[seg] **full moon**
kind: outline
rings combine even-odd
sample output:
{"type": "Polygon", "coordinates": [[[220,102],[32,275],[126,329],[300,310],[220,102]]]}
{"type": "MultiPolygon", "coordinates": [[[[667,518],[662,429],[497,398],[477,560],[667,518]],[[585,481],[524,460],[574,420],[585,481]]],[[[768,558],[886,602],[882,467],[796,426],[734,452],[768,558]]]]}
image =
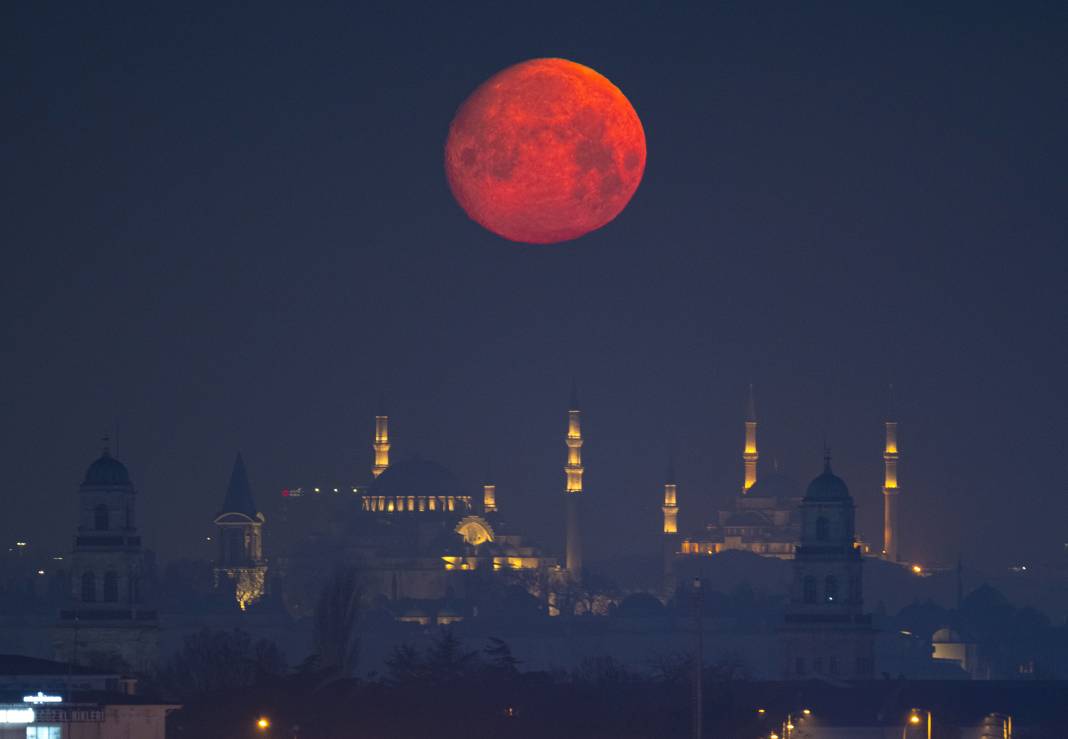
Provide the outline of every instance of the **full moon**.
{"type": "Polygon", "coordinates": [[[544,245],[574,239],[609,223],[625,208],[641,181],[647,157],[643,127],[632,105],[617,87],[593,69],[562,58],[529,59],[503,70],[479,86],[459,108],[451,124],[445,149],[445,170],[453,195],[469,217],[489,230],[511,241],[544,245]]]}

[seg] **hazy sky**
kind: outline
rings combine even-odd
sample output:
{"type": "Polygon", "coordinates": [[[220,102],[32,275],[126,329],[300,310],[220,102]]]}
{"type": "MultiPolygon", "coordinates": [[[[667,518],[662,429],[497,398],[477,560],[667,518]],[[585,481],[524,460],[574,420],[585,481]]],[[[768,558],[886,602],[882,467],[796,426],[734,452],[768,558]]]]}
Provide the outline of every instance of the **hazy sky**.
{"type": "Polygon", "coordinates": [[[2,459],[8,476],[0,536],[58,549],[70,547],[78,486],[104,432],[119,423],[120,451],[140,490],[144,535],[164,557],[208,551],[198,545],[221,501],[234,453],[243,451],[258,500],[270,517],[283,486],[367,477],[374,410],[382,394],[393,419],[395,460],[414,453],[439,460],[474,487],[491,464],[501,507],[512,521],[554,549],[561,545],[565,410],[572,375],[579,381],[584,408],[588,560],[657,550],[661,488],[669,447],[676,446],[682,528],[690,531],[739,488],[745,387],[757,385],[762,472],[779,465],[804,483],[819,472],[825,436],[857,503],[860,534],[879,545],[882,430],[888,381],[898,388],[905,554],[994,565],[1063,557],[1066,513],[1066,265],[1068,12],[1062,3],[819,3],[604,3],[384,3],[329,4],[10,4],[0,11],[4,275],[2,459]],[[470,222],[451,198],[442,170],[442,147],[454,110],[479,83],[511,62],[559,55],[594,67],[623,89],[644,122],[649,152],[645,179],[624,214],[600,231],[564,246],[526,247],[505,242],[470,222]]]}

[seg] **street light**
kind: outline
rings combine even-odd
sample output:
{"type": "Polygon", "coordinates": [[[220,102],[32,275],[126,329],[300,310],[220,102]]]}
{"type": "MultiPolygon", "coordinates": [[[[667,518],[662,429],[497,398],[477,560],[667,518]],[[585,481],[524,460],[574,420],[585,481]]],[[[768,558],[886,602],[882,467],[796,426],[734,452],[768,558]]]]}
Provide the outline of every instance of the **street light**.
{"type": "Polygon", "coordinates": [[[797,720],[800,722],[812,715],[812,710],[806,708],[794,712],[788,713],[782,727],[782,731],[785,739],[789,739],[793,736],[793,732],[796,727],[794,721],[795,714],[800,714],[797,720]]]}
{"type": "Polygon", "coordinates": [[[928,710],[922,710],[917,708],[913,708],[908,716],[907,723],[903,728],[902,739],[905,739],[906,734],[910,725],[914,726],[918,726],[924,722],[923,715],[926,714],[926,735],[927,739],[931,739],[932,733],[932,713],[928,710]]]}
{"type": "Polygon", "coordinates": [[[261,731],[265,731],[270,728],[271,724],[270,720],[266,717],[260,717],[256,723],[257,728],[261,731]]]}

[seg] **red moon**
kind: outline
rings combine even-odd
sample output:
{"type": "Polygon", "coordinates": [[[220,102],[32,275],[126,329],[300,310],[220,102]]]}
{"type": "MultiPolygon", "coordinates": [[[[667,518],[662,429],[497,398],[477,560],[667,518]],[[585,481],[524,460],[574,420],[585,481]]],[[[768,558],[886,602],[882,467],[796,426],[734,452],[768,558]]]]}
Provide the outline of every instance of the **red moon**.
{"type": "Polygon", "coordinates": [[[526,61],[504,69],[479,86],[459,108],[451,124],[445,150],[445,170],[454,197],[471,218],[489,230],[511,241],[544,245],[574,239],[609,223],[624,209],[641,181],[647,157],[643,126],[629,101],[617,87],[593,69],[564,59],[546,58],[526,61]]]}

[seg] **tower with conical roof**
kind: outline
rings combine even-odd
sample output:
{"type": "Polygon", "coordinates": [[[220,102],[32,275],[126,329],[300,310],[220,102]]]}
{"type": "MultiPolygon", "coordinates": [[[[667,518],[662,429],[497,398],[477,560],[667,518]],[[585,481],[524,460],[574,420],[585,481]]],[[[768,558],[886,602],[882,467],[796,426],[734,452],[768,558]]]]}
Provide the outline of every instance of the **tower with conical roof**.
{"type": "Polygon", "coordinates": [[[375,419],[375,432],[373,445],[374,455],[374,464],[372,470],[373,477],[378,478],[389,466],[389,454],[391,446],[389,436],[389,418],[381,408],[375,419]]]}
{"type": "Polygon", "coordinates": [[[743,493],[747,493],[752,486],[757,482],[757,463],[759,457],[757,447],[757,420],[755,406],[755,401],[753,385],[749,384],[749,389],[745,427],[745,443],[743,452],[744,474],[743,493]]]}
{"type": "Polygon", "coordinates": [[[242,611],[259,600],[266,594],[267,562],[263,554],[262,534],[265,517],[256,508],[242,455],[238,453],[235,459],[222,507],[214,521],[217,528],[218,553],[214,568],[214,583],[217,590],[231,592],[242,611]]]}
{"type": "Polygon", "coordinates": [[[801,503],[801,538],[794,555],[792,584],[783,625],[780,629],[784,655],[783,674],[788,679],[826,678],[849,680],[871,678],[874,668],[874,632],[869,615],[863,613],[862,555],[856,541],[854,504],[844,481],[833,473],[828,453],[824,462],[824,472],[811,482],[801,503]]]}
{"type": "Polygon", "coordinates": [[[155,668],[159,650],[158,613],[144,602],[145,563],[141,540],[136,523],[136,491],[125,465],[112,455],[106,438],[101,456],[91,464],[79,489],[79,519],[71,559],[69,600],[60,613],[60,619],[54,634],[54,643],[57,659],[82,664],[105,657],[117,657],[133,670],[150,671],[155,668]]]}
{"type": "Polygon", "coordinates": [[[887,418],[885,425],[884,472],[884,484],[882,489],[884,501],[883,556],[891,562],[900,562],[899,490],[898,483],[898,467],[899,455],[897,437],[897,424],[892,395],[893,388],[891,384],[887,418]]]}
{"type": "Polygon", "coordinates": [[[581,429],[581,412],[578,398],[577,387],[573,382],[569,405],[566,442],[567,450],[567,462],[565,467],[566,549],[566,571],[573,577],[577,578],[581,576],[582,566],[582,546],[580,526],[581,511],[580,502],[583,489],[583,478],[584,468],[582,464],[581,451],[583,440],[581,429]]]}
{"type": "Polygon", "coordinates": [[[663,507],[663,529],[664,589],[665,595],[670,596],[675,584],[674,569],[675,557],[679,549],[678,522],[677,486],[673,458],[669,460],[668,471],[664,487],[663,507]]]}

